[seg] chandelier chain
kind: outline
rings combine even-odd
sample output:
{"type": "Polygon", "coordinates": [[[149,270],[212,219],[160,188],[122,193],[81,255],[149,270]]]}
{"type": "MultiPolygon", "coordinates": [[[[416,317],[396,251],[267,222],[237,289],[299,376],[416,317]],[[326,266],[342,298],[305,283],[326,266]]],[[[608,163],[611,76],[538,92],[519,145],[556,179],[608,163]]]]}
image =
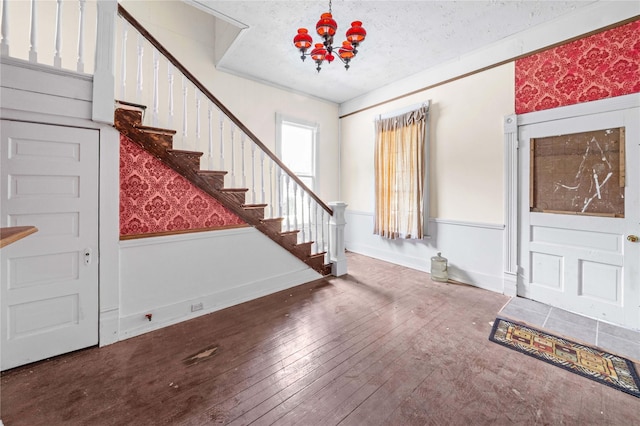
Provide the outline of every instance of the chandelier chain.
{"type": "Polygon", "coordinates": [[[332,0],[329,0],[329,13],[332,13],[332,0]]]}

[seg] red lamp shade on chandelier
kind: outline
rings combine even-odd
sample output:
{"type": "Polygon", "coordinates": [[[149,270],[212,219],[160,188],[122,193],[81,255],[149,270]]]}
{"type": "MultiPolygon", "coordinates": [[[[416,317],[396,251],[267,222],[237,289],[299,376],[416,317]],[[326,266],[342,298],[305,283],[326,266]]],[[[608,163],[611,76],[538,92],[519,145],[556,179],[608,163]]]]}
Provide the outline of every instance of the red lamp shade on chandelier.
{"type": "Polygon", "coordinates": [[[346,39],[338,49],[333,47],[334,36],[337,30],[337,23],[332,17],[330,0],[329,5],[329,12],[323,13],[316,25],[316,30],[319,36],[323,39],[323,43],[316,43],[310,53],[306,53],[313,44],[313,39],[306,28],[299,28],[297,34],[293,40],[294,45],[301,53],[301,58],[303,62],[307,56],[311,56],[312,60],[316,63],[316,70],[319,72],[324,61],[330,63],[335,59],[334,50],[337,50],[337,56],[345,65],[345,70],[350,68],[349,62],[355,57],[358,52],[357,48],[366,36],[366,32],[360,21],[354,21],[346,32],[346,39]]]}

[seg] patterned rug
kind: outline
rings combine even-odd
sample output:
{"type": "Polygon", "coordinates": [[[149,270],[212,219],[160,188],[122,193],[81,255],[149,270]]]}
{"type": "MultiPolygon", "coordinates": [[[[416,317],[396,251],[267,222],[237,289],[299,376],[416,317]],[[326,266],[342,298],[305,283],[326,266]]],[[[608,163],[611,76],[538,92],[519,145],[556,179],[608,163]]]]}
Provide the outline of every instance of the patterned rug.
{"type": "Polygon", "coordinates": [[[632,362],[624,358],[564,339],[503,318],[496,318],[489,339],[494,342],[526,354],[629,394],[640,398],[640,380],[632,362]]]}

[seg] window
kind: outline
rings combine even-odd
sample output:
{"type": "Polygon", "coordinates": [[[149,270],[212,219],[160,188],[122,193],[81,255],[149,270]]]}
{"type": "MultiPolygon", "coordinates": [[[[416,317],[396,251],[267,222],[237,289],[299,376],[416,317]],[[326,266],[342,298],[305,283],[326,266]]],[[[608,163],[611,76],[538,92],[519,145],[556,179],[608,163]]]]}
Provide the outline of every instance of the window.
{"type": "Polygon", "coordinates": [[[279,157],[290,170],[299,177],[306,186],[312,191],[316,191],[316,152],[317,124],[312,124],[290,119],[284,118],[278,114],[277,119],[277,143],[276,152],[279,157]]]}
{"type": "Polygon", "coordinates": [[[428,103],[416,109],[389,117],[376,119],[374,167],[375,173],[375,218],[374,233],[389,239],[401,238],[412,239],[420,239],[424,237],[428,214],[426,190],[426,170],[428,156],[427,133],[428,103]]]}

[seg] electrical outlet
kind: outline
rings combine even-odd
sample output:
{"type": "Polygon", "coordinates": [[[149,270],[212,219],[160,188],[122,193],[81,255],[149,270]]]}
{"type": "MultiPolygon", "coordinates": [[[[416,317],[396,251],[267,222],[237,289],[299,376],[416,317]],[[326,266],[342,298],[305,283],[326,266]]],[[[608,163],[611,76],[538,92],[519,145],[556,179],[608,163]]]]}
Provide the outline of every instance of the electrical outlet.
{"type": "Polygon", "coordinates": [[[203,309],[203,303],[201,302],[194,304],[191,305],[191,312],[195,312],[203,309]]]}

